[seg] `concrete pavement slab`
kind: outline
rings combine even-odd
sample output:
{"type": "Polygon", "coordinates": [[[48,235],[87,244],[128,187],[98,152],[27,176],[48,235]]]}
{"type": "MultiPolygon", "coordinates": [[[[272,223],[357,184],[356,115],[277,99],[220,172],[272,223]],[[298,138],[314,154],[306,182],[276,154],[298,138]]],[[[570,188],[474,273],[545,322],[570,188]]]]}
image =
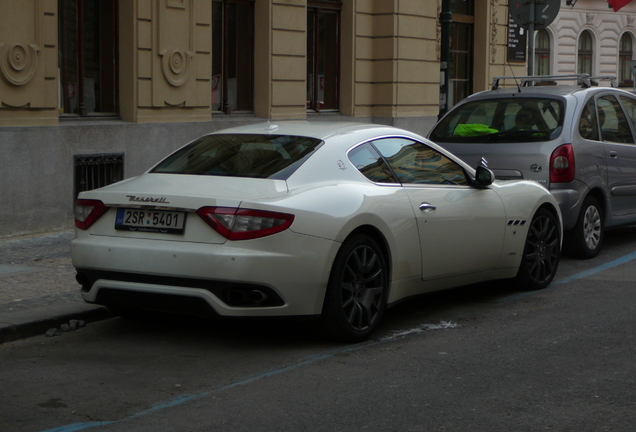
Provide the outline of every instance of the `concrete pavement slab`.
{"type": "Polygon", "coordinates": [[[70,242],[74,235],[72,231],[66,231],[11,238],[0,238],[0,343],[27,337],[44,334],[49,328],[58,327],[74,318],[88,322],[106,318],[111,315],[104,307],[88,304],[83,301],[79,292],[79,286],[75,280],[75,272],[70,260],[70,242]]]}

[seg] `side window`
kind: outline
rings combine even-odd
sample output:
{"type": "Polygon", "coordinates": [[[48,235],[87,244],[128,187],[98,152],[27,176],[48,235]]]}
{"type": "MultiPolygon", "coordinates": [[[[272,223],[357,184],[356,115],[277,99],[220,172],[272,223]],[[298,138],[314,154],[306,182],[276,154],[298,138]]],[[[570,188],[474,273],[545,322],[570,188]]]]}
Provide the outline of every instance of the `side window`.
{"type": "Polygon", "coordinates": [[[579,123],[579,132],[581,136],[585,139],[590,140],[599,140],[598,131],[598,126],[596,116],[596,112],[593,99],[590,99],[587,103],[583,109],[579,123]]]}
{"type": "Polygon", "coordinates": [[[597,101],[597,107],[602,140],[605,141],[621,143],[634,143],[633,137],[629,125],[628,121],[617,100],[612,96],[602,96],[597,101]]]}
{"type": "Polygon", "coordinates": [[[373,144],[387,161],[401,183],[406,184],[446,184],[467,185],[468,183],[464,170],[456,163],[435,150],[421,143],[401,138],[390,138],[374,141],[373,144]]]}
{"type": "Polygon", "coordinates": [[[632,125],[636,127],[636,100],[632,99],[628,97],[621,96],[620,99],[626,111],[629,118],[631,119],[632,125]]]}
{"type": "Polygon", "coordinates": [[[349,159],[356,168],[366,177],[373,182],[384,183],[399,183],[384,160],[378,153],[375,148],[368,143],[355,148],[348,153],[349,159]]]}

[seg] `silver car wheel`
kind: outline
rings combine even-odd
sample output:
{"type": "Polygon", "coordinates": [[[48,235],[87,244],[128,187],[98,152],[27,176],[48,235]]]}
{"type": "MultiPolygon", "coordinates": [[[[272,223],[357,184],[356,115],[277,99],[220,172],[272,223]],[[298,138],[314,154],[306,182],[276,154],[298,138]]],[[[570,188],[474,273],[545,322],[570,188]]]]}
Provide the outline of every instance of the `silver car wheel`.
{"type": "Polygon", "coordinates": [[[585,243],[590,250],[596,249],[599,244],[601,237],[601,217],[596,206],[590,205],[586,210],[584,216],[584,221],[583,231],[585,243]]]}
{"type": "Polygon", "coordinates": [[[602,246],[604,234],[603,209],[596,198],[588,195],[583,201],[579,215],[575,227],[567,233],[564,239],[564,243],[570,255],[576,258],[585,259],[589,259],[595,257],[599,252],[602,246]]]}

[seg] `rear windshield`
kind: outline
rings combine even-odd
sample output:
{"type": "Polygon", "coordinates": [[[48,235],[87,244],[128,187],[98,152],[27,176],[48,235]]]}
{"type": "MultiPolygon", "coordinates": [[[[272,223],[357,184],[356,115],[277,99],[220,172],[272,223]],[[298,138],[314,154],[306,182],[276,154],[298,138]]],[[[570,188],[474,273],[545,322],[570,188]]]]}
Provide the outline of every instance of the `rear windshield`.
{"type": "Polygon", "coordinates": [[[563,129],[564,109],[562,100],[543,98],[516,98],[507,98],[474,101],[454,108],[432,131],[429,138],[434,142],[485,143],[506,143],[547,141],[557,138],[563,129]]]}
{"type": "Polygon", "coordinates": [[[150,171],[154,173],[202,175],[258,178],[281,179],[286,179],[318,148],[322,141],[318,139],[298,136],[249,134],[216,134],[202,137],[171,155],[150,171]]]}

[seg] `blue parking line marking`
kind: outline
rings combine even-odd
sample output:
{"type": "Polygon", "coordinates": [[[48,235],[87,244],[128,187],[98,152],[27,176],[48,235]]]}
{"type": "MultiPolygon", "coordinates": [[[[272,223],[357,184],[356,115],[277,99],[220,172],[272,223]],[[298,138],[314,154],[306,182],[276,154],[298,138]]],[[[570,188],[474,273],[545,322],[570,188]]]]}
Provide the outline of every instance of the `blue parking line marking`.
{"type": "Polygon", "coordinates": [[[608,269],[624,264],[636,259],[636,251],[615,260],[585,271],[557,281],[552,283],[551,285],[558,285],[568,283],[572,281],[584,278],[608,269]]]}
{"type": "Polygon", "coordinates": [[[108,421],[103,422],[97,422],[77,423],[69,425],[59,427],[45,431],[46,432],[74,432],[98,426],[110,424],[115,422],[108,421]]]}
{"type": "Polygon", "coordinates": [[[77,423],[58,427],[46,430],[41,432],[74,432],[110,424],[122,422],[179,405],[192,400],[196,400],[213,394],[218,392],[240,386],[249,384],[256,381],[290,371],[346,352],[359,350],[368,346],[377,345],[394,340],[398,337],[389,337],[383,339],[366,342],[322,353],[318,353],[310,356],[294,364],[280,368],[256,374],[235,382],[209,390],[198,393],[187,395],[182,395],[162,403],[153,406],[146,410],[131,415],[127,417],[112,421],[77,423]]]}
{"type": "MultiPolygon", "coordinates": [[[[553,282],[551,284],[548,288],[555,286],[564,284],[587,277],[623,264],[636,260],[636,251],[617,259],[593,268],[553,282]]],[[[510,301],[532,295],[534,291],[518,293],[500,299],[495,302],[499,303],[510,301]]]]}
{"type": "Polygon", "coordinates": [[[456,323],[442,321],[438,324],[426,324],[404,331],[397,331],[382,338],[347,346],[308,356],[293,364],[248,376],[240,380],[208,390],[186,395],[182,395],[172,399],[155,405],[145,410],[117,420],[110,421],[77,423],[46,430],[41,432],[75,432],[105,425],[123,422],[169,408],[177,406],[189,401],[200,399],[214,394],[218,392],[253,383],[253,382],[297,369],[337,355],[391,342],[413,333],[418,333],[428,330],[444,330],[458,327],[456,323]]]}

